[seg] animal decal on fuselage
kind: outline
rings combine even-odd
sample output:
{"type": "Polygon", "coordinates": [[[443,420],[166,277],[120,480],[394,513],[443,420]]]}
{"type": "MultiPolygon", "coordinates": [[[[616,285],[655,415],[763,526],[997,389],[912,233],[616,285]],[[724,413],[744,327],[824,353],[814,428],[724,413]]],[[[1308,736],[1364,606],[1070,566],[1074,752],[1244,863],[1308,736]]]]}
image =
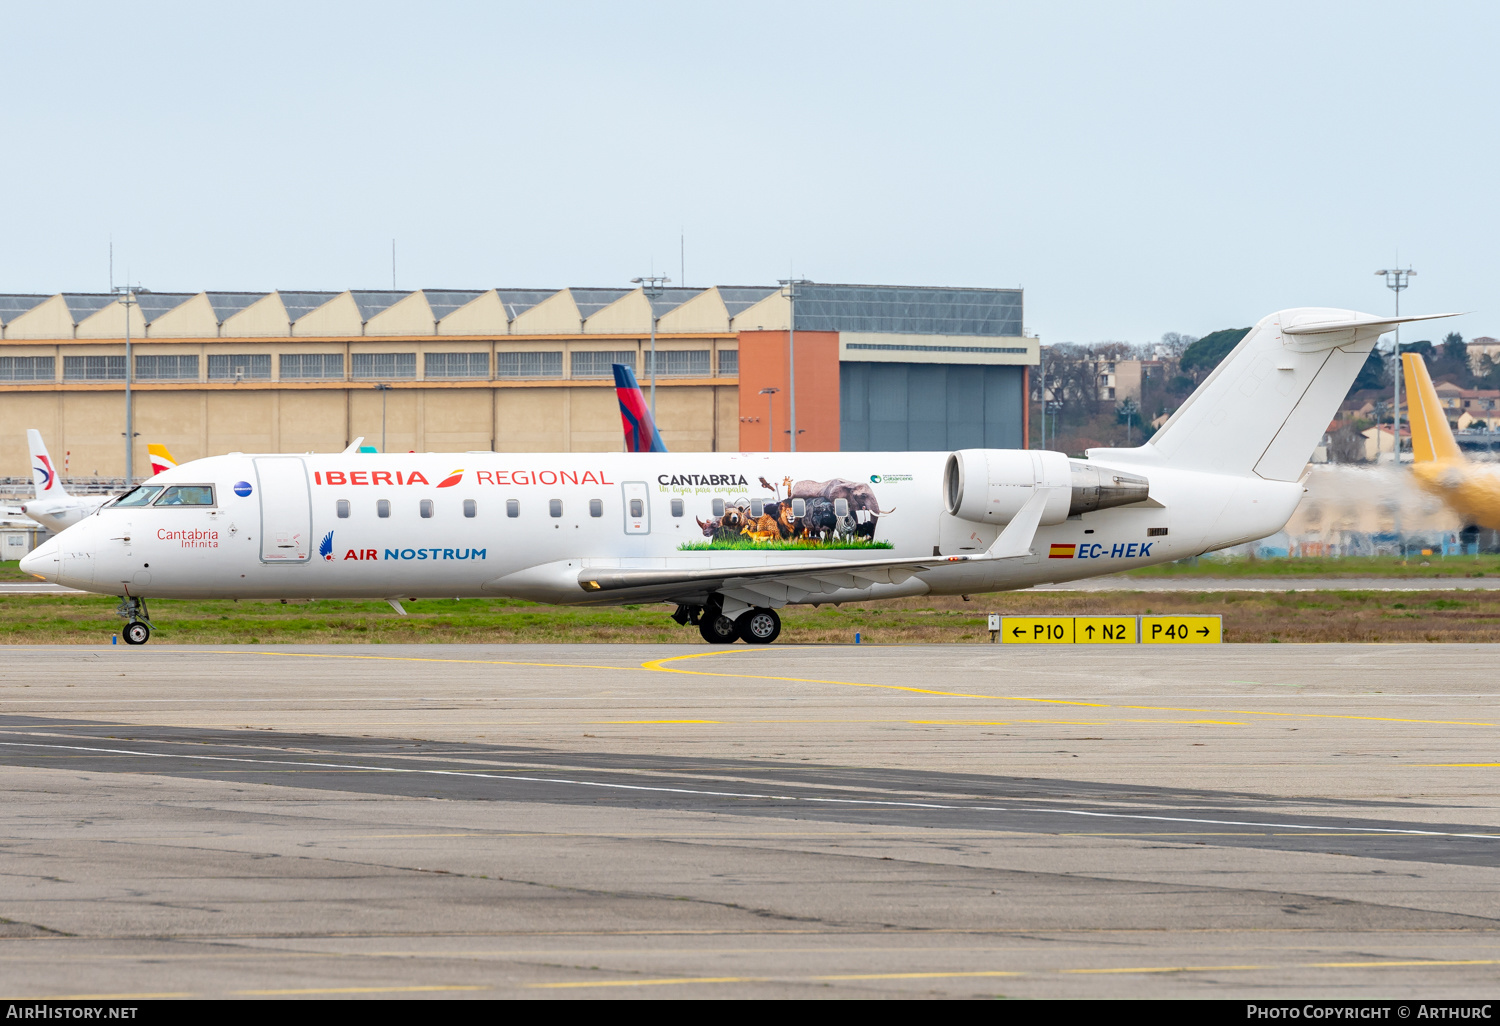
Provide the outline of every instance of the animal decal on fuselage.
{"type": "Polygon", "coordinates": [[[779,487],[761,476],[759,486],[772,494],[769,498],[753,498],[748,493],[723,498],[723,514],[706,519],[695,518],[707,541],[682,544],[683,550],[764,548],[787,549],[815,548],[834,549],[865,548],[892,548],[891,542],[875,539],[878,519],[896,511],[882,509],[870,484],[839,478],[822,481],[783,479],[779,487]]]}

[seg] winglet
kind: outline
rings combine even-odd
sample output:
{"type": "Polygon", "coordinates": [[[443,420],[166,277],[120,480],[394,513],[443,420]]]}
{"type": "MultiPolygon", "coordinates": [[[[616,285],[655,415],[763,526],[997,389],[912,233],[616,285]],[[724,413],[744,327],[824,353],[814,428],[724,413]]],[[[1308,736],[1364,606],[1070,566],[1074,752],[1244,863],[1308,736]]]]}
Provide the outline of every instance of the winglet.
{"type": "Polygon", "coordinates": [[[630,365],[612,364],[625,438],[626,452],[667,452],[630,365]]]}
{"type": "Polygon", "coordinates": [[[1409,414],[1413,451],[1416,462],[1435,462],[1462,461],[1464,458],[1457,444],[1422,357],[1416,353],[1403,353],[1401,357],[1409,401],[1409,414]]]}
{"type": "Polygon", "coordinates": [[[359,436],[352,441],[341,454],[347,455],[352,454],[359,454],[361,445],[364,441],[364,436],[359,436]]]}

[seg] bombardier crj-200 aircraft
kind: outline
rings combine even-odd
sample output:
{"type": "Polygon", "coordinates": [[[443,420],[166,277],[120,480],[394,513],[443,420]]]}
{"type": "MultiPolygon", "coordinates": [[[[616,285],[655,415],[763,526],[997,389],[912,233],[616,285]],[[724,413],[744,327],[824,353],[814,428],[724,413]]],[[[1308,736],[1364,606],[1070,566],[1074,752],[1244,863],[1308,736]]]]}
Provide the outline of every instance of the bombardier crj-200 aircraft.
{"type": "Polygon", "coordinates": [[[707,641],[769,643],[779,635],[782,606],[1023,588],[1170,561],[1270,535],[1282,527],[1300,500],[1306,463],[1378,337],[1398,323],[1427,317],[1390,318],[1337,309],[1300,308],[1262,319],[1149,442],[1134,448],[1092,449],[1083,460],[1048,451],[966,449],[952,452],[505,454],[500,453],[283,455],[235,453],[192,461],[158,475],[32,552],[20,566],[39,577],[84,590],[121,596],[126,641],[140,645],[151,635],[146,600],[156,598],[374,598],[399,606],[401,597],[511,596],[556,604],[673,603],[677,622],[696,625],[707,641]]]}

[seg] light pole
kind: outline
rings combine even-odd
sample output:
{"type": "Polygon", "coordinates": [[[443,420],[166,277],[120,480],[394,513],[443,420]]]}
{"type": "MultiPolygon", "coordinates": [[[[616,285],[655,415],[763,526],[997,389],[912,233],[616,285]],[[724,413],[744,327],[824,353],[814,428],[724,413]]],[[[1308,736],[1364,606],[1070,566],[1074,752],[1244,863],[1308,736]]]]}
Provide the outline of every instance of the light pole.
{"type": "MultiPolygon", "coordinates": [[[[1399,430],[1401,417],[1401,390],[1403,370],[1400,349],[1400,327],[1397,323],[1395,331],[1394,391],[1393,445],[1394,463],[1400,465],[1401,445],[1399,430]]],[[[1400,292],[1409,287],[1409,278],[1418,273],[1408,267],[1404,269],[1398,268],[1377,270],[1374,274],[1384,277],[1386,285],[1395,293],[1395,314],[1399,317],[1400,292]]]]}
{"type": "Polygon", "coordinates": [[[127,491],[133,484],[133,401],[132,388],[133,376],[132,343],[130,329],[130,318],[131,308],[138,305],[135,295],[135,289],[128,285],[112,286],[112,291],[119,297],[118,301],[125,307],[125,433],[126,440],[125,471],[127,491]]]}
{"type": "Polygon", "coordinates": [[[382,440],[381,451],[383,455],[387,451],[386,436],[386,394],[391,386],[386,383],[377,383],[372,387],[380,392],[382,400],[382,440]]]}
{"type": "Polygon", "coordinates": [[[789,365],[788,379],[789,387],[790,451],[797,452],[797,433],[795,387],[795,306],[800,286],[812,284],[809,279],[792,279],[778,280],[787,295],[790,304],[788,353],[789,365]]]}
{"type": "Polygon", "coordinates": [[[759,394],[767,396],[768,408],[768,451],[774,451],[774,431],[773,396],[781,390],[774,387],[760,389],[759,394]]]}
{"type": "Polygon", "coordinates": [[[662,294],[664,287],[672,279],[662,276],[646,276],[631,279],[632,283],[640,285],[651,306],[650,365],[650,405],[653,421],[656,416],[655,398],[656,378],[656,336],[657,316],[655,308],[655,300],[662,294]]]}
{"type": "Polygon", "coordinates": [[[1046,368],[1044,351],[1039,343],[1038,351],[1039,355],[1039,365],[1041,412],[1041,435],[1039,449],[1046,450],[1046,430],[1047,424],[1046,409],[1047,405],[1046,384],[1046,368]]]}

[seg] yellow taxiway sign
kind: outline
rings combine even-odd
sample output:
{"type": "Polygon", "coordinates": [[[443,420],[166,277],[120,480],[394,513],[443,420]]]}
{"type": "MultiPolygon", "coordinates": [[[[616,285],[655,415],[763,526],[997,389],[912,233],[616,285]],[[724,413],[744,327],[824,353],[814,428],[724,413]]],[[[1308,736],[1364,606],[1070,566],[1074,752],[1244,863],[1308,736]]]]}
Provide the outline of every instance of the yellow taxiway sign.
{"type": "Polygon", "coordinates": [[[1140,618],[1141,644],[1216,644],[1222,642],[1222,617],[1218,615],[1144,615],[1140,618]]]}
{"type": "Polygon", "coordinates": [[[1074,642],[1074,617],[1039,617],[1003,617],[1000,636],[1003,643],[1018,644],[1069,644],[1074,642]]]}

